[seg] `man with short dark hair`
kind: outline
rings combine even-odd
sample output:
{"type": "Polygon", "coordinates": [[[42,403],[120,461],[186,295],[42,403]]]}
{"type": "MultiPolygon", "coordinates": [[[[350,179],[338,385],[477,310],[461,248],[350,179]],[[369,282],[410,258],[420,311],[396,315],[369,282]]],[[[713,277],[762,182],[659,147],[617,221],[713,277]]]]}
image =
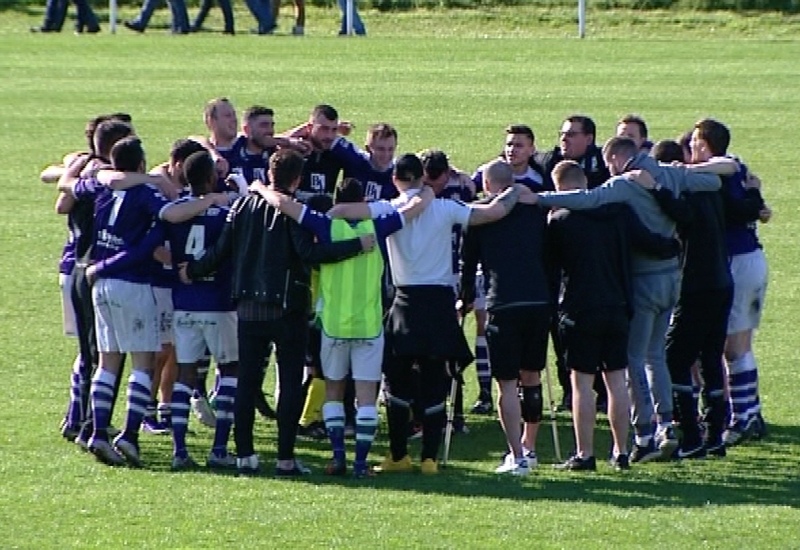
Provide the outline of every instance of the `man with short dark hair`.
{"type": "MultiPolygon", "coordinates": [[[[536,163],[543,168],[546,180],[550,180],[550,176],[554,167],[562,160],[573,160],[581,166],[587,178],[589,190],[604,183],[610,176],[600,149],[596,144],[596,127],[594,122],[590,117],[583,115],[571,115],[564,120],[559,135],[559,144],[551,150],[543,153],[538,153],[531,157],[531,166],[534,167],[536,163]]],[[[548,181],[547,188],[554,189],[552,181],[548,181]]]]}
{"type": "Polygon", "coordinates": [[[313,194],[327,194],[332,196],[339,176],[344,167],[342,160],[330,151],[338,138],[339,126],[339,115],[336,109],[330,105],[320,104],[313,108],[308,122],[286,133],[287,136],[307,138],[313,148],[306,158],[303,170],[303,176],[297,195],[301,200],[313,194]]]}
{"type": "Polygon", "coordinates": [[[643,118],[637,115],[630,114],[625,116],[617,123],[616,132],[617,136],[627,137],[633,140],[636,144],[640,151],[649,153],[654,143],[648,139],[648,130],[647,125],[643,118]]]}
{"type": "MultiPolygon", "coordinates": [[[[233,265],[232,296],[237,302],[239,355],[239,382],[237,387],[234,420],[238,471],[244,474],[258,472],[259,462],[253,446],[254,402],[261,371],[273,342],[276,347],[280,386],[280,397],[278,403],[278,453],[275,474],[280,477],[304,475],[310,472],[295,458],[294,447],[302,405],[302,381],[309,306],[309,264],[340,261],[372,248],[375,238],[368,236],[327,244],[315,243],[312,234],[270,205],[258,194],[252,193],[235,201],[231,208],[225,228],[215,245],[201,258],[189,262],[182,270],[182,279],[186,281],[212,274],[219,264],[230,257],[233,265]]],[[[302,156],[293,150],[279,150],[269,158],[269,177],[272,188],[279,193],[292,195],[300,183],[304,164],[302,156]]]]}

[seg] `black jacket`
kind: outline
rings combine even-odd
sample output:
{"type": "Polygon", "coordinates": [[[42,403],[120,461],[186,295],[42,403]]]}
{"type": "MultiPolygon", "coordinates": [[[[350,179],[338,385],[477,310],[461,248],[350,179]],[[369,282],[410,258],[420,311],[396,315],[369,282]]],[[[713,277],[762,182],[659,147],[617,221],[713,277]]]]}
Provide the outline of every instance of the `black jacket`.
{"type": "Polygon", "coordinates": [[[337,262],[357,255],[361,250],[360,239],[355,239],[324,244],[315,243],[313,234],[305,230],[297,223],[272,207],[258,194],[252,193],[237,200],[232,206],[222,233],[213,247],[200,259],[189,263],[187,273],[191,280],[213,273],[220,263],[231,257],[232,265],[232,299],[237,300],[249,300],[280,306],[286,311],[308,311],[310,304],[310,264],[337,262]]]}
{"type": "Polygon", "coordinates": [[[686,193],[677,199],[668,189],[662,188],[652,192],[662,210],[677,223],[678,232],[683,242],[682,273],[681,294],[683,295],[729,288],[734,284],[731,276],[725,237],[725,210],[723,206],[724,191],[710,192],[686,193]]]}
{"type": "Polygon", "coordinates": [[[676,256],[680,250],[680,242],[650,232],[630,207],[623,203],[615,203],[588,210],[559,210],[551,214],[548,229],[548,255],[553,266],[566,277],[566,287],[560,309],[571,315],[594,309],[624,307],[632,316],[632,276],[630,262],[630,251],[634,247],[662,259],[676,256]]]}
{"type": "MultiPolygon", "coordinates": [[[[586,153],[579,159],[574,159],[583,169],[587,179],[589,189],[597,187],[601,185],[610,178],[610,174],[606,166],[603,158],[601,149],[594,145],[590,145],[587,149],[586,153]]],[[[545,182],[545,186],[551,189],[555,189],[552,179],[552,170],[564,158],[558,145],[554,149],[541,153],[538,152],[532,156],[529,163],[535,170],[544,172],[545,182]]]]}
{"type": "MultiPolygon", "coordinates": [[[[549,305],[551,301],[550,284],[545,265],[545,246],[546,212],[538,206],[517,203],[510,213],[502,219],[494,223],[469,228],[464,239],[462,250],[461,300],[466,304],[474,302],[477,264],[481,262],[483,271],[489,284],[486,299],[487,310],[492,311],[515,306],[549,305]]],[[[488,198],[480,202],[489,202],[488,198]]]]}

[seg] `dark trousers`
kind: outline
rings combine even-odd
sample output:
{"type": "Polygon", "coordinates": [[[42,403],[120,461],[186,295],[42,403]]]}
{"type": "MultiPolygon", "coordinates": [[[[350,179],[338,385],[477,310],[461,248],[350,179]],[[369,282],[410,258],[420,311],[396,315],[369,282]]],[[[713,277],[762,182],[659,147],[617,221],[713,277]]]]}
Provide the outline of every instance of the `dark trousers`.
{"type": "Polygon", "coordinates": [[[682,431],[689,439],[699,439],[696,420],[697,405],[692,396],[691,366],[700,358],[700,370],[703,380],[703,394],[709,409],[709,430],[715,433],[721,430],[724,423],[723,378],[722,358],[727,329],[727,322],[731,306],[733,291],[729,288],[682,295],[674,310],[671,324],[667,333],[666,348],[666,358],[671,377],[676,407],[682,431]]]}
{"type": "Polygon", "coordinates": [[[436,459],[446,418],[445,407],[446,399],[450,384],[450,379],[447,373],[444,360],[435,358],[391,357],[384,362],[384,371],[390,397],[387,409],[391,452],[394,460],[399,460],[407,454],[407,441],[410,406],[414,403],[414,410],[421,412],[421,419],[423,427],[422,459],[436,459]]]}
{"type": "MultiPolygon", "coordinates": [[[[61,31],[66,18],[69,0],[48,0],[46,5],[44,21],[42,27],[48,30],[61,31]]],[[[85,29],[92,30],[99,28],[99,23],[97,18],[87,0],[72,0],[76,7],[77,13],[76,30],[81,32],[85,29]]]]}
{"type": "Polygon", "coordinates": [[[278,460],[290,460],[294,458],[294,449],[298,426],[303,404],[302,382],[307,333],[307,320],[304,314],[291,313],[272,321],[238,321],[239,372],[234,415],[234,434],[237,455],[242,458],[254,454],[253,431],[255,412],[255,392],[260,390],[260,373],[271,349],[271,344],[275,343],[280,389],[280,394],[277,407],[278,443],[278,460]]]}
{"type": "MultiPolygon", "coordinates": [[[[173,33],[183,33],[189,31],[189,25],[186,5],[184,0],[168,0],[168,4],[171,11],[172,20],[171,25],[171,29],[173,33]]],[[[145,1],[139,14],[133,22],[139,27],[146,28],[153,13],[160,4],[162,0],[145,0],[145,1]]]]}
{"type": "MultiPolygon", "coordinates": [[[[234,33],[234,21],[232,8],[230,0],[216,0],[223,14],[224,22],[224,29],[226,33],[234,33]]],[[[192,29],[197,30],[201,28],[215,0],[203,0],[198,13],[192,25],[192,29]]]]}

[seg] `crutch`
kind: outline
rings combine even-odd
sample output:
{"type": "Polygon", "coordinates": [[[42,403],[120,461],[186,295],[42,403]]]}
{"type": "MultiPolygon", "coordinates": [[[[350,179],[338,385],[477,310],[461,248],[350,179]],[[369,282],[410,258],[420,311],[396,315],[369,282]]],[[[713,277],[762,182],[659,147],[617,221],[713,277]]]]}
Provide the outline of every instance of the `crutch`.
{"type": "Polygon", "coordinates": [[[548,396],[553,441],[556,458],[559,463],[562,461],[557,425],[555,400],[554,402],[549,363],[545,363],[545,374],[548,396]]]}
{"type": "MultiPolygon", "coordinates": [[[[449,458],[450,446],[452,437],[455,412],[455,402],[458,389],[459,377],[457,373],[458,366],[455,362],[451,362],[451,371],[452,379],[449,397],[449,408],[447,416],[447,420],[445,430],[444,451],[441,466],[446,467],[449,458]]],[[[460,327],[463,332],[465,315],[462,314],[460,320],[460,327]]],[[[456,304],[457,310],[459,307],[459,303],[456,304]]]]}

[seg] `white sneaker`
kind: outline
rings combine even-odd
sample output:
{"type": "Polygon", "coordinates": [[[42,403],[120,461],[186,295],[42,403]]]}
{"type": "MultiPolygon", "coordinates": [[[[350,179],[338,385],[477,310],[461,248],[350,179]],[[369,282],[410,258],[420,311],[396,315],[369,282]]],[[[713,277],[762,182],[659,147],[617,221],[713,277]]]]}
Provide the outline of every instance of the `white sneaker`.
{"type": "Polygon", "coordinates": [[[246,457],[236,459],[236,466],[239,474],[244,475],[253,475],[259,473],[259,464],[258,457],[255,453],[251,455],[246,457]]]}
{"type": "Polygon", "coordinates": [[[538,458],[535,451],[528,449],[523,446],[522,448],[523,452],[523,456],[527,459],[529,468],[532,469],[536,468],[538,465],[538,458]]]}
{"type": "Polygon", "coordinates": [[[509,474],[519,476],[527,476],[530,471],[528,459],[523,456],[522,458],[515,459],[511,453],[510,453],[505,456],[502,464],[495,469],[495,473],[500,474],[509,474]]]}
{"type": "Polygon", "coordinates": [[[215,428],[216,424],[216,419],[214,411],[211,408],[206,398],[192,396],[190,399],[191,409],[198,420],[204,425],[210,428],[215,428]]]}

